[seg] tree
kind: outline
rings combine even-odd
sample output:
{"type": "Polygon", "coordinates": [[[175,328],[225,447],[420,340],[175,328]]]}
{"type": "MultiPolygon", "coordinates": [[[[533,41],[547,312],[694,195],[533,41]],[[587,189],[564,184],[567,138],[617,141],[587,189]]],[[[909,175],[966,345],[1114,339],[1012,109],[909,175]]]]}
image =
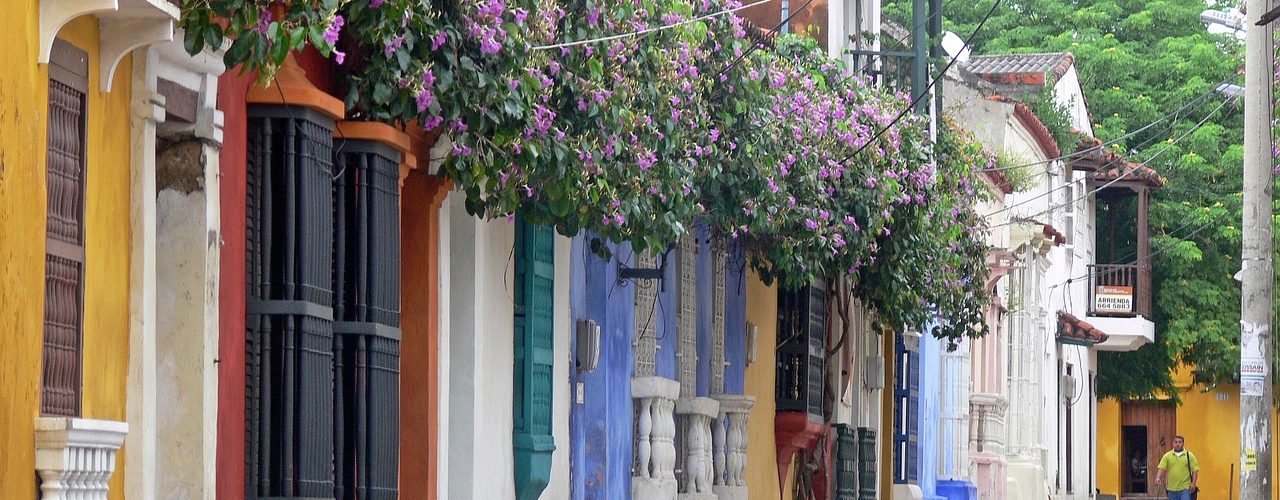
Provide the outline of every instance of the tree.
{"type": "MultiPolygon", "coordinates": [[[[1202,0],[1020,0],[1004,2],[974,39],[974,54],[1072,51],[1092,117],[1095,135],[1105,141],[1119,138],[1171,113],[1173,117],[1120,141],[1115,148],[1134,161],[1143,161],[1168,179],[1167,186],[1157,191],[1150,215],[1153,234],[1156,342],[1129,353],[1104,352],[1099,354],[1098,396],[1137,399],[1161,393],[1177,397],[1170,373],[1180,363],[1194,368],[1195,381],[1208,387],[1233,380],[1239,367],[1239,286],[1231,277],[1239,269],[1242,159],[1242,114],[1240,104],[1228,104],[1214,113],[1226,97],[1207,91],[1236,73],[1242,62],[1242,47],[1233,37],[1209,34],[1197,18],[1206,5],[1202,0]],[[1173,113],[1198,96],[1200,100],[1180,113],[1173,113]]],[[[948,29],[966,37],[992,4],[947,0],[943,11],[948,29]]],[[[891,18],[908,21],[911,2],[897,2],[884,7],[891,18]]],[[[1074,149],[1063,143],[1064,153],[1074,149]]]]}

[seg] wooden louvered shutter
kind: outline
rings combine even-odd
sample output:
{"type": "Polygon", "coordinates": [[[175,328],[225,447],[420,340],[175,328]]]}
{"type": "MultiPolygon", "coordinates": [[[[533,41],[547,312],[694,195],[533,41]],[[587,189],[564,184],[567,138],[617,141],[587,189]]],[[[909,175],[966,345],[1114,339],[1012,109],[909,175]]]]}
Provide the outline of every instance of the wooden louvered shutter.
{"type": "Polygon", "coordinates": [[[275,497],[306,497],[329,498],[334,497],[333,394],[333,215],[333,120],[310,109],[290,106],[258,105],[249,107],[246,219],[247,227],[246,489],[248,498],[275,497]]]}
{"type": "Polygon", "coordinates": [[[335,360],[334,401],[335,497],[342,499],[395,499],[398,492],[400,298],[399,171],[400,153],[380,143],[363,140],[342,140],[335,146],[337,175],[333,190],[334,216],[334,352],[335,360]]]}
{"type": "Polygon", "coordinates": [[[46,165],[47,212],[42,394],[41,411],[45,415],[79,416],[81,409],[81,371],[85,252],[84,247],[85,149],[86,97],[88,77],[88,54],[61,40],[55,40],[50,57],[46,165]]]}
{"type": "Polygon", "coordinates": [[[516,225],[515,269],[516,277],[515,308],[514,420],[515,486],[518,499],[537,499],[550,480],[551,453],[556,448],[551,432],[552,395],[554,287],[554,231],[549,227],[531,225],[519,219],[516,225]]]}

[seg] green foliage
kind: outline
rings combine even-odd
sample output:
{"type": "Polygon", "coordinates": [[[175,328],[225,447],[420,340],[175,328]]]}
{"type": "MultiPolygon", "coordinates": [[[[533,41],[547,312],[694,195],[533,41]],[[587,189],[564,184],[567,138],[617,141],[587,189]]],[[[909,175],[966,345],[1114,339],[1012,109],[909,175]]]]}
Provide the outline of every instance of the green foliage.
{"type": "Polygon", "coordinates": [[[663,251],[699,220],[717,234],[738,240],[761,275],[791,287],[844,274],[855,279],[854,292],[891,324],[922,325],[938,317],[948,338],[983,334],[985,251],[973,172],[989,163],[968,137],[953,133],[935,147],[928,142],[927,122],[913,115],[889,127],[908,102],[870,85],[824,53],[813,39],[785,35],[771,42],[753,39],[738,16],[720,16],[693,22],[687,20],[739,4],[731,0],[511,0],[186,0],[183,23],[190,52],[234,38],[227,62],[258,70],[266,80],[291,50],[310,45],[334,58],[347,82],[349,117],[442,129],[453,147],[440,172],[458,184],[470,213],[490,217],[519,213],[531,224],[553,226],[565,236],[590,231],[611,242],[629,242],[636,251],[663,251]],[[662,25],[670,28],[645,35],[558,47],[558,42],[591,40],[662,25]]]}
{"type": "MultiPolygon", "coordinates": [[[[1156,343],[1131,353],[1102,352],[1099,356],[1098,392],[1101,397],[1142,397],[1157,393],[1174,394],[1170,371],[1180,363],[1195,367],[1195,381],[1209,386],[1231,381],[1239,367],[1239,286],[1231,277],[1239,268],[1240,243],[1241,137],[1241,107],[1229,105],[1176,146],[1168,143],[1189,130],[1224,99],[1215,93],[1179,115],[1122,141],[1118,146],[1137,162],[1170,148],[1148,164],[1168,178],[1168,184],[1157,192],[1150,212],[1154,250],[1162,252],[1154,258],[1156,343]]],[[[1241,45],[1233,38],[1209,34],[1197,18],[1206,5],[1200,0],[1038,0],[1005,2],[975,38],[975,54],[1072,51],[1094,122],[1094,134],[1105,141],[1118,138],[1170,113],[1236,72],[1242,61],[1241,45]]],[[[970,33],[990,4],[948,0],[943,4],[947,28],[963,35],[970,33]]],[[[910,2],[886,4],[886,15],[899,20],[909,17],[910,2]]],[[[1072,143],[1063,143],[1054,132],[1065,153],[1073,150],[1072,143]]]]}

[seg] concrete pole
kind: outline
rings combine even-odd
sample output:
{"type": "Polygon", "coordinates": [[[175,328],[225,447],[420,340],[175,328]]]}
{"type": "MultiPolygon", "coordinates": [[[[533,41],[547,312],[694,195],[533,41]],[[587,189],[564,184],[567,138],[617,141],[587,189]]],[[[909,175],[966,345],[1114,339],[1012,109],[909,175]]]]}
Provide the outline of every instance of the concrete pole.
{"type": "Polygon", "coordinates": [[[1272,458],[1270,442],[1273,389],[1270,371],[1274,347],[1271,326],[1272,307],[1274,298],[1273,283],[1272,200],[1273,192],[1270,118],[1272,79],[1272,32],[1270,28],[1256,25],[1262,14],[1269,10],[1269,0],[1248,0],[1247,15],[1244,133],[1244,168],[1242,274],[1240,431],[1241,435],[1241,500],[1263,500],[1271,498],[1272,485],[1271,470],[1272,458]]]}

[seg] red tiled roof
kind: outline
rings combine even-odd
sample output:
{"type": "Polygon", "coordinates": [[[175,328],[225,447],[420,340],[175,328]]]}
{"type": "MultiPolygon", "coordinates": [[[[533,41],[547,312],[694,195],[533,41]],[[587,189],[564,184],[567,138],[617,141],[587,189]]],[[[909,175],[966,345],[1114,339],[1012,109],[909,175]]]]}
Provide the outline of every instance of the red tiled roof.
{"type": "Polygon", "coordinates": [[[1014,105],[1014,114],[1035,139],[1037,143],[1048,158],[1057,158],[1062,156],[1060,149],[1047,127],[1027,105],[1005,96],[996,95],[986,98],[993,101],[1009,103],[1014,105]]]}
{"type": "Polygon", "coordinates": [[[1091,345],[1104,342],[1108,339],[1108,335],[1087,322],[1083,321],[1064,311],[1059,311],[1057,315],[1058,323],[1057,340],[1061,342],[1091,345]]]}
{"type": "Polygon", "coordinates": [[[969,59],[964,65],[965,69],[992,83],[1020,85],[1043,85],[1061,78],[1072,65],[1074,61],[1073,54],[1065,52],[1053,53],[1005,54],[976,56],[969,59]]]}
{"type": "Polygon", "coordinates": [[[1048,223],[1043,226],[1043,234],[1047,237],[1052,238],[1056,245],[1060,245],[1066,243],[1067,239],[1061,232],[1048,223]]]}
{"type": "Polygon", "coordinates": [[[1150,187],[1160,188],[1164,185],[1165,181],[1157,171],[1143,164],[1129,161],[1122,156],[1103,147],[1103,142],[1095,137],[1084,137],[1077,145],[1076,152],[1072,154],[1069,163],[1072,169],[1089,171],[1089,179],[1095,183],[1105,183],[1113,181],[1122,176],[1124,181],[1140,182],[1150,187]]]}
{"type": "Polygon", "coordinates": [[[1013,191],[1013,187],[1011,182],[1004,173],[1003,171],[997,170],[987,170],[984,172],[994,185],[1004,194],[1011,194],[1013,191]]]}

